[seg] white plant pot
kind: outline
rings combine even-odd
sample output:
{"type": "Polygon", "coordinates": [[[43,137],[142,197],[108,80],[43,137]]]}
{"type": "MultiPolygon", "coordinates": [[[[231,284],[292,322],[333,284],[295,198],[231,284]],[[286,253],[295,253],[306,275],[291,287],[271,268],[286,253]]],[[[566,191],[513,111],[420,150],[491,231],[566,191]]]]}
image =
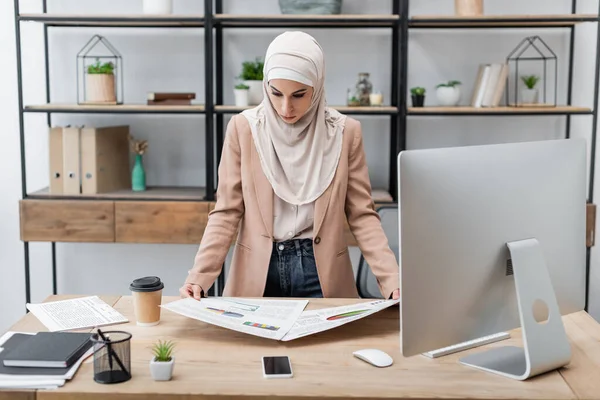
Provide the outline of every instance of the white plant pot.
{"type": "Polygon", "coordinates": [[[234,89],[235,103],[236,106],[241,107],[245,107],[249,105],[249,90],[245,89],[234,89]]]}
{"type": "Polygon", "coordinates": [[[521,90],[521,103],[524,104],[534,104],[538,103],[538,89],[531,89],[525,88],[521,90]]]}
{"type": "Polygon", "coordinates": [[[461,94],[460,88],[458,85],[453,87],[440,87],[436,89],[436,95],[438,102],[439,106],[455,106],[459,103],[461,94]]]}
{"type": "Polygon", "coordinates": [[[91,103],[96,103],[100,104],[104,103],[108,104],[112,104],[116,103],[115,76],[112,74],[86,74],[86,82],[85,101],[91,103]]]}
{"type": "Polygon", "coordinates": [[[175,358],[172,356],[171,361],[167,362],[157,362],[154,357],[150,362],[150,370],[152,378],[156,381],[167,381],[171,379],[173,371],[175,358]]]}
{"type": "Polygon", "coordinates": [[[144,14],[172,14],[173,5],[172,0],[143,0],[143,10],[144,14]]]}
{"type": "Polygon", "coordinates": [[[262,80],[247,80],[243,83],[249,86],[248,101],[249,105],[257,105],[261,103],[263,99],[263,95],[262,80]]]}

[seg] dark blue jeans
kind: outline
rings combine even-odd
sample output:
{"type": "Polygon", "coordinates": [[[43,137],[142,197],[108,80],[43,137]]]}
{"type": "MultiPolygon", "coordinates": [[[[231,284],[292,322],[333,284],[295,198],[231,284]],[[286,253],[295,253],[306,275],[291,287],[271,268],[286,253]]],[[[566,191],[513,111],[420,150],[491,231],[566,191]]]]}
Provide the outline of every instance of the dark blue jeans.
{"type": "Polygon", "coordinates": [[[270,261],[266,285],[264,293],[264,297],[296,297],[303,298],[310,297],[314,298],[323,296],[317,272],[312,243],[312,239],[297,239],[278,243],[274,243],[270,261]]]}

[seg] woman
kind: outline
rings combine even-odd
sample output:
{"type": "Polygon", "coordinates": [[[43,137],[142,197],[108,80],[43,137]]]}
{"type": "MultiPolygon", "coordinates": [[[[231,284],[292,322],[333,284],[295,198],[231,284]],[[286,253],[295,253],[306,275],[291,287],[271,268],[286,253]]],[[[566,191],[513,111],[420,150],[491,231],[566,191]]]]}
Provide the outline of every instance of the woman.
{"type": "Polygon", "coordinates": [[[219,180],[216,205],[209,218],[194,264],[180,290],[181,296],[200,299],[217,278],[234,237],[237,232],[233,258],[223,296],[246,297],[358,297],[344,232],[346,219],[365,258],[376,276],[382,295],[386,298],[399,298],[399,276],[398,265],[386,239],[372,201],[370,184],[359,122],[327,107],[324,90],[325,67],[322,49],[315,39],[303,32],[286,32],[275,38],[267,50],[264,67],[263,91],[264,99],[260,105],[232,118],[227,127],[219,170],[219,180]]]}

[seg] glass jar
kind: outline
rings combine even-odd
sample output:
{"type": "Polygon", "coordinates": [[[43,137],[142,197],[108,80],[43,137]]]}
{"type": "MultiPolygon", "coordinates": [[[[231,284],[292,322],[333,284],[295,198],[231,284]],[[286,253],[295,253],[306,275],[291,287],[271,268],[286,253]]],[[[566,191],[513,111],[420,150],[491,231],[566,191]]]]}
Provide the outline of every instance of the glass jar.
{"type": "Polygon", "coordinates": [[[347,106],[359,106],[359,99],[357,91],[349,88],[348,90],[347,88],[347,106]]]}
{"type": "Polygon", "coordinates": [[[356,89],[360,106],[370,106],[370,95],[372,91],[373,86],[369,79],[370,75],[369,73],[359,73],[358,80],[356,85],[356,89]]]}

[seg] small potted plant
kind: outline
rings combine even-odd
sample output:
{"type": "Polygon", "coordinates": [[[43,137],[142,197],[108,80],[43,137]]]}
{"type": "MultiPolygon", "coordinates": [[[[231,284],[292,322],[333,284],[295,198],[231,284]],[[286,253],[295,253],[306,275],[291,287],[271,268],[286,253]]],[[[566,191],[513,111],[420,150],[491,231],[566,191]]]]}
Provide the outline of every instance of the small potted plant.
{"type": "Polygon", "coordinates": [[[146,191],[146,176],[144,168],[142,159],[144,154],[147,150],[148,146],[147,140],[137,140],[132,136],[130,134],[129,139],[131,146],[132,150],[135,155],[135,161],[134,166],[132,170],[132,191],[146,191]]]}
{"type": "Polygon", "coordinates": [[[152,346],[152,352],[154,356],[150,362],[150,370],[152,378],[157,381],[169,381],[172,377],[175,358],[172,355],[174,344],[172,341],[167,341],[159,340],[152,346]]]}
{"type": "Polygon", "coordinates": [[[245,107],[249,105],[249,91],[250,87],[243,83],[239,83],[241,84],[236,85],[234,89],[235,103],[236,106],[241,107],[245,107]]]}
{"type": "Polygon", "coordinates": [[[115,85],[114,64],[111,62],[102,63],[98,58],[96,62],[87,66],[86,83],[86,102],[93,103],[116,104],[116,94],[115,85]]]}
{"type": "Polygon", "coordinates": [[[414,87],[410,89],[411,94],[411,98],[413,107],[423,107],[424,105],[425,95],[426,89],[423,87],[414,87]]]}
{"type": "Polygon", "coordinates": [[[258,58],[254,61],[247,61],[242,63],[242,71],[239,77],[245,85],[249,87],[248,100],[249,105],[257,105],[262,102],[263,96],[262,83],[264,62],[258,58]]]}
{"type": "Polygon", "coordinates": [[[444,106],[456,106],[460,100],[461,93],[460,88],[461,82],[456,80],[452,80],[447,82],[438,84],[436,87],[436,95],[439,105],[444,106]]]}
{"type": "Polygon", "coordinates": [[[534,88],[540,79],[540,77],[535,75],[526,75],[520,77],[525,86],[521,91],[522,104],[534,104],[538,102],[538,88],[534,88]]]}

